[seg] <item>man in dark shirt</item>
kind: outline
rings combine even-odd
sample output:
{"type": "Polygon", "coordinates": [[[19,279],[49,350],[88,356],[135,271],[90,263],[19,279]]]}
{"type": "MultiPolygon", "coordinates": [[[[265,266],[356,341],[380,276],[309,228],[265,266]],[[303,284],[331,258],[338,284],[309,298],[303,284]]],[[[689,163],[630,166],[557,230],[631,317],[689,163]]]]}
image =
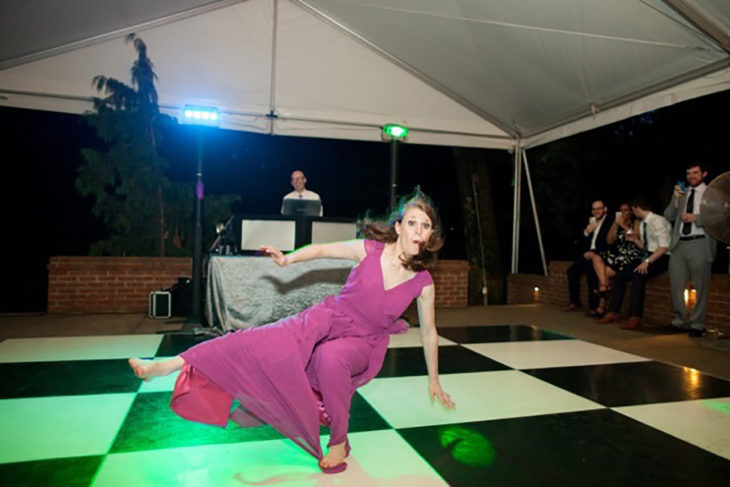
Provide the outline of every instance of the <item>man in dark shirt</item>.
{"type": "Polygon", "coordinates": [[[588,287],[589,314],[594,314],[599,302],[599,297],[597,293],[598,285],[598,278],[593,268],[592,259],[595,253],[603,251],[608,247],[606,238],[610,225],[606,220],[607,208],[601,200],[595,200],[591,206],[591,216],[588,223],[583,232],[584,253],[567,269],[567,274],[569,286],[570,303],[561,309],[565,311],[577,311],[582,309],[580,294],[580,278],[585,273],[588,287]]]}

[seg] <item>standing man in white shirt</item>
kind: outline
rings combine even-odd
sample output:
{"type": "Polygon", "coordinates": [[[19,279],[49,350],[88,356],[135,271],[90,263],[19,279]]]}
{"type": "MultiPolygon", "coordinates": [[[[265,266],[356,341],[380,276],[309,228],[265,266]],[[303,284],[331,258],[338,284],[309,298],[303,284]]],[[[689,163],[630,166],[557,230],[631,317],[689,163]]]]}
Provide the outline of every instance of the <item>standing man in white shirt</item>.
{"type": "Polygon", "coordinates": [[[688,331],[691,337],[702,337],[704,330],[712,263],[715,257],[717,242],[705,233],[700,212],[700,202],[707,186],[704,181],[708,173],[702,163],[692,162],[686,168],[687,185],[684,189],[680,183],[675,186],[673,196],[663,214],[669,221],[674,223],[670,247],[671,255],[669,263],[669,270],[674,317],[668,330],[688,331]],[[685,310],[684,292],[688,280],[691,281],[696,292],[696,304],[688,317],[685,310]]]}
{"type": "MultiPolygon", "coordinates": [[[[283,199],[295,199],[314,200],[321,201],[320,196],[314,192],[306,189],[307,178],[301,170],[295,170],[291,175],[291,184],[295,190],[285,195],[283,199]]],[[[320,217],[323,213],[323,207],[320,210],[320,217]]],[[[283,212],[283,204],[282,206],[282,214],[283,212]]]]}
{"type": "Polygon", "coordinates": [[[670,234],[671,226],[665,218],[652,212],[649,204],[645,197],[639,196],[631,202],[632,212],[641,221],[639,235],[633,234],[626,236],[627,241],[632,241],[643,250],[642,262],[634,268],[627,267],[616,275],[614,282],[613,291],[607,313],[598,323],[613,323],[618,321],[618,313],[621,307],[627,283],[631,282],[632,286],[630,299],[629,316],[627,322],[621,325],[622,329],[632,330],[641,327],[642,321],[646,282],[653,277],[667,270],[669,258],[667,253],[671,239],[670,234]]]}

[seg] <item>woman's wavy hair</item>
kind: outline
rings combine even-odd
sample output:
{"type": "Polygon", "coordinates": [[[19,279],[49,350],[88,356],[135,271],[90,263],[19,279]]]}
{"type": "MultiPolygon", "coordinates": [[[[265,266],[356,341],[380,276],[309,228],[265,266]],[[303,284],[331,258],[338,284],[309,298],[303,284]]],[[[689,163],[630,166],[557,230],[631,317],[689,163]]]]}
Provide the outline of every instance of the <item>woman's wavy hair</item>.
{"type": "Polygon", "coordinates": [[[438,253],[444,243],[440,220],[431,199],[421,191],[417,186],[414,191],[401,199],[397,208],[387,219],[374,219],[366,216],[357,222],[358,232],[361,237],[387,243],[397,242],[398,235],[395,229],[396,222],[401,222],[406,211],[412,208],[417,208],[423,211],[428,216],[432,223],[432,233],[428,241],[423,242],[419,253],[402,260],[404,267],[415,272],[426,270],[432,271],[435,267],[438,253]]]}

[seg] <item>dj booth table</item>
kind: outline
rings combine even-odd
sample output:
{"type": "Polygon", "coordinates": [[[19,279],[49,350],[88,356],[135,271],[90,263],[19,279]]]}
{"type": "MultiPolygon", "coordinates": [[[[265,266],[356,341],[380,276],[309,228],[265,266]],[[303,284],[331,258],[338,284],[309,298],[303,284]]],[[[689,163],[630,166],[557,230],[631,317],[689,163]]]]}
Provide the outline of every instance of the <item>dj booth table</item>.
{"type": "Polygon", "coordinates": [[[283,251],[289,251],[311,243],[325,243],[356,238],[356,227],[353,219],[328,218],[304,216],[291,217],[281,216],[240,215],[236,214],[228,222],[226,245],[235,247],[236,253],[249,255],[210,255],[207,268],[205,306],[206,317],[210,326],[219,327],[225,331],[262,325],[296,313],[332,294],[338,294],[355,262],[335,259],[321,259],[293,264],[282,268],[277,266],[269,256],[252,256],[262,245],[271,245],[283,251]]]}
{"type": "Polygon", "coordinates": [[[218,256],[214,255],[209,258],[208,268],[205,306],[208,323],[225,331],[262,325],[296,313],[320,301],[325,297],[339,292],[345,282],[354,262],[346,260],[330,259],[321,259],[293,264],[285,267],[278,267],[270,257],[240,256],[218,256]]]}

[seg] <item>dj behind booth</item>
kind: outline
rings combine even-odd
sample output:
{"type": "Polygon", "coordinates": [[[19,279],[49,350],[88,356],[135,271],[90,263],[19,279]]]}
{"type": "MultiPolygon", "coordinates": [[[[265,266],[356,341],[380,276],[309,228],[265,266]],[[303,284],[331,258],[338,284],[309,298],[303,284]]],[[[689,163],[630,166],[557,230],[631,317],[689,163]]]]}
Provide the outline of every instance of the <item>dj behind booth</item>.
{"type": "Polygon", "coordinates": [[[282,215],[256,215],[236,213],[219,230],[219,236],[208,257],[205,308],[208,324],[224,331],[263,325],[296,313],[322,300],[325,296],[338,293],[345,282],[354,262],[335,259],[320,259],[281,268],[275,265],[270,257],[259,255],[260,245],[271,245],[287,252],[311,243],[326,243],[357,238],[355,219],[321,217],[321,202],[317,200],[297,199],[283,199],[282,215]]]}

